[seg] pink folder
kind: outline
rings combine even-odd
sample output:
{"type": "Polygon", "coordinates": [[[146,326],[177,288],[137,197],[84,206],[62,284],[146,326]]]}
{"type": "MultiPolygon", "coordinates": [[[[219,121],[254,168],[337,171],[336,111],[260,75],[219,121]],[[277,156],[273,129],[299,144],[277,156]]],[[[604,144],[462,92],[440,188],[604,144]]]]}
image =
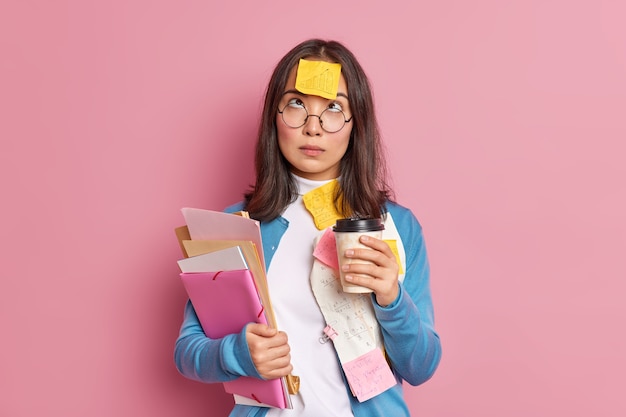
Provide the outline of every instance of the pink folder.
{"type": "MultiPolygon", "coordinates": [[[[204,331],[207,336],[214,339],[223,337],[228,334],[239,333],[245,325],[251,322],[268,324],[256,289],[253,276],[249,270],[232,270],[216,272],[180,273],[181,279],[204,331]]],[[[266,380],[250,377],[240,377],[235,380],[223,383],[226,392],[249,398],[263,404],[279,408],[287,408],[283,383],[281,379],[266,380]]]]}

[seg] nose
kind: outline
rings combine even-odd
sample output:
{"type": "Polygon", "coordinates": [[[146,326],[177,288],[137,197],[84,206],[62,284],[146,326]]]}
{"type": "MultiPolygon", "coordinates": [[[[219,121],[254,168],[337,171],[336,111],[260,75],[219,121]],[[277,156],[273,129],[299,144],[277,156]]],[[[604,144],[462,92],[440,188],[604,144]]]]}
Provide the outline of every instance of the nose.
{"type": "Polygon", "coordinates": [[[323,131],[321,124],[321,120],[319,115],[309,114],[305,122],[304,127],[304,133],[309,136],[321,136],[323,131]]]}

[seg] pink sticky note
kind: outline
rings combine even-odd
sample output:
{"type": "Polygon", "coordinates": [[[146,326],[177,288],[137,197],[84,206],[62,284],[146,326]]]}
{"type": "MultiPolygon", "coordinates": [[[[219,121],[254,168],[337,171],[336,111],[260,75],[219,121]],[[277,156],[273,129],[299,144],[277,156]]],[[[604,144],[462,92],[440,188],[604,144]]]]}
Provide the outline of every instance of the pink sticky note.
{"type": "Polygon", "coordinates": [[[338,270],[339,266],[334,233],[331,228],[327,228],[318,243],[314,250],[313,255],[321,262],[327,265],[336,270],[338,270]]]}
{"type": "Polygon", "coordinates": [[[360,402],[368,400],[394,386],[397,382],[393,374],[380,349],[375,349],[347,363],[342,365],[352,391],[360,402]]]}

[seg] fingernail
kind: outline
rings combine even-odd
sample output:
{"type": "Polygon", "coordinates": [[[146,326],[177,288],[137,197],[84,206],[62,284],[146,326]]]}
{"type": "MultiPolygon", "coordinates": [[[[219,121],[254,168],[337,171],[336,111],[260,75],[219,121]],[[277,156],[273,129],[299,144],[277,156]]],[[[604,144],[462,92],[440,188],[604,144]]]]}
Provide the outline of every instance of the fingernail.
{"type": "Polygon", "coordinates": [[[346,250],[345,255],[345,256],[349,256],[347,257],[354,255],[354,250],[348,249],[350,250],[346,250]]]}

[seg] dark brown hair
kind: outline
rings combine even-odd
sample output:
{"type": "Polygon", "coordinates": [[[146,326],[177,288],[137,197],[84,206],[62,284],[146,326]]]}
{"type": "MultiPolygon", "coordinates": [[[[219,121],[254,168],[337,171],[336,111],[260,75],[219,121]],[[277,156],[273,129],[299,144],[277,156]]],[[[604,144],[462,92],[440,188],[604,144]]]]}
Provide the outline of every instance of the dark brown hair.
{"type": "Polygon", "coordinates": [[[349,145],[340,163],[339,189],[335,199],[338,211],[346,217],[379,217],[384,214],[384,202],[391,198],[391,190],[387,183],[385,160],[375,113],[371,90],[367,76],[353,54],[339,42],[312,39],[300,43],[285,55],[276,66],[267,87],[257,140],[255,158],[256,183],[245,196],[246,209],[252,218],[263,221],[269,221],[282,214],[285,208],[297,198],[297,187],[290,171],[291,167],[280,151],[277,139],[276,117],[278,106],[292,68],[303,58],[313,58],[342,64],[341,71],[347,85],[353,124],[349,145]]]}

